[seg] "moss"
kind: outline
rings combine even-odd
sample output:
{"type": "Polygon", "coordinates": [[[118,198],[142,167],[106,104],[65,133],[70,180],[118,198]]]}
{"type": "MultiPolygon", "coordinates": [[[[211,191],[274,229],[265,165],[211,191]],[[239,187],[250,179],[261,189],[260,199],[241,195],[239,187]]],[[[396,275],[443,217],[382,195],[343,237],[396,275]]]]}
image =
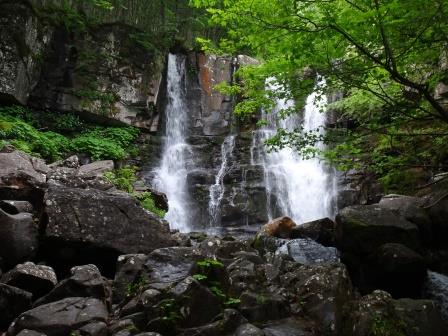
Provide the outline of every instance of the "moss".
{"type": "Polygon", "coordinates": [[[414,190],[418,183],[418,177],[415,171],[409,170],[402,171],[393,171],[380,178],[379,180],[386,193],[391,193],[408,194],[414,190]]]}
{"type": "Polygon", "coordinates": [[[378,316],[375,317],[371,326],[368,333],[368,336],[406,336],[405,329],[406,325],[403,321],[394,319],[389,317],[384,317],[378,316]]]}

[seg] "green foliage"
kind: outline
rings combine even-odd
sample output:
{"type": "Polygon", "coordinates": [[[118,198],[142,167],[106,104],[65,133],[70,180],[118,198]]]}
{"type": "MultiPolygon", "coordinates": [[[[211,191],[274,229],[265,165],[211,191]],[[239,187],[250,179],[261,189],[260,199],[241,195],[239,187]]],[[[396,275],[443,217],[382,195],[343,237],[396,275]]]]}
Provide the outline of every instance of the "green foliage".
{"type": "Polygon", "coordinates": [[[117,169],[113,171],[107,172],[104,175],[104,177],[121,190],[131,193],[133,192],[134,188],[133,184],[137,181],[136,173],[137,167],[125,167],[123,168],[117,169]]]}
{"type": "Polygon", "coordinates": [[[141,276],[133,282],[128,284],[126,288],[126,296],[129,297],[134,297],[143,291],[147,286],[149,281],[148,280],[145,276],[141,276]]]}
{"type": "Polygon", "coordinates": [[[320,94],[343,93],[343,97],[328,107],[341,120],[348,120],[350,128],[341,123],[338,130],[331,132],[323,139],[300,129],[287,132],[280,129],[276,137],[267,144],[274,148],[291,146],[301,151],[304,157],[323,156],[342,169],[361,169],[384,177],[410,167],[419,167],[434,171],[448,168],[448,156],[446,146],[440,145],[448,140],[448,110],[434,94],[434,89],[439,82],[448,83],[448,73],[444,65],[448,56],[446,51],[448,22],[448,1],[438,0],[429,6],[423,1],[355,1],[235,0],[191,0],[193,6],[206,9],[211,24],[226,32],[218,44],[204,37],[200,40],[207,50],[217,50],[233,54],[245,52],[256,56],[262,61],[260,65],[240,69],[236,75],[235,86],[219,85],[221,91],[237,95],[240,99],[234,112],[243,119],[263,109],[268,112],[272,110],[274,98],[293,99],[296,103],[295,111],[286,111],[284,115],[300,111],[306,97],[312,89],[316,72],[326,78],[326,85],[320,94]],[[275,76],[275,86],[284,88],[283,92],[266,91],[266,81],[275,76]],[[313,152],[312,147],[323,140],[329,145],[329,153],[313,152]]]}
{"type": "Polygon", "coordinates": [[[179,311],[180,310],[175,300],[173,299],[166,299],[161,301],[158,305],[158,307],[160,310],[162,318],[162,321],[166,323],[166,324],[173,325],[175,324],[182,319],[182,316],[179,311]]]}
{"type": "Polygon", "coordinates": [[[135,197],[139,200],[142,207],[158,216],[158,217],[162,218],[165,216],[166,212],[156,206],[154,199],[151,193],[149,192],[142,192],[144,193],[135,194],[135,197]]]}
{"type": "Polygon", "coordinates": [[[385,317],[376,316],[371,327],[369,331],[368,336],[405,336],[404,328],[405,326],[403,321],[396,321],[389,318],[385,317]]]}

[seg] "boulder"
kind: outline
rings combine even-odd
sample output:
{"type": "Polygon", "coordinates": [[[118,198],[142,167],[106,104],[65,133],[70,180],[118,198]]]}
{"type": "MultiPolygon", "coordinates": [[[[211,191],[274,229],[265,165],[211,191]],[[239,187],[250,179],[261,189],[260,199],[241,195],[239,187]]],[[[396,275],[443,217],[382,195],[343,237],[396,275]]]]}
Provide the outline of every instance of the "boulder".
{"type": "Polygon", "coordinates": [[[114,169],[114,162],[111,160],[106,160],[102,161],[96,161],[89,164],[83,165],[79,167],[77,171],[77,175],[89,178],[90,177],[94,177],[101,176],[106,172],[110,171],[114,169]]]}
{"type": "Polygon", "coordinates": [[[59,282],[53,290],[45,296],[39,299],[33,306],[37,306],[51,302],[57,301],[69,297],[90,297],[99,299],[103,301],[107,301],[110,298],[111,292],[107,279],[104,278],[96,266],[89,264],[90,265],[77,266],[72,268],[70,277],[59,282]]]}
{"type": "Polygon", "coordinates": [[[276,253],[288,255],[298,263],[306,265],[319,263],[326,262],[339,262],[339,254],[336,248],[332,247],[326,247],[310,239],[295,239],[288,241],[277,249],[276,253]]]}
{"type": "Polygon", "coordinates": [[[104,322],[98,321],[100,322],[93,322],[85,325],[78,329],[80,336],[107,336],[108,334],[107,324],[104,322]]]}
{"type": "Polygon", "coordinates": [[[255,326],[249,323],[245,323],[238,327],[236,331],[235,332],[235,336],[265,336],[265,334],[262,330],[255,326]]]}
{"type": "MultiPolygon", "coordinates": [[[[22,213],[12,214],[7,212],[0,208],[0,257],[3,261],[5,266],[9,268],[12,267],[18,263],[28,260],[35,256],[38,246],[38,229],[36,224],[34,223],[32,215],[29,213],[22,213]]],[[[14,206],[13,209],[8,208],[12,212],[16,212],[14,206]]]]}
{"type": "Polygon", "coordinates": [[[313,221],[294,226],[289,237],[293,239],[298,238],[308,238],[312,239],[321,244],[325,246],[335,246],[336,242],[335,222],[328,218],[324,218],[313,221]]]}
{"type": "Polygon", "coordinates": [[[448,322],[448,276],[434,272],[429,271],[425,282],[423,292],[425,297],[434,301],[440,312],[442,317],[447,324],[448,322]]]}
{"type": "Polygon", "coordinates": [[[445,238],[448,233],[448,177],[443,176],[432,185],[430,193],[424,197],[424,202],[423,206],[429,214],[432,224],[432,230],[434,238],[434,245],[439,246],[448,246],[447,242],[445,238]]]}
{"type": "MultiPolygon", "coordinates": [[[[15,176],[19,175],[27,179],[36,183],[44,183],[46,180],[46,176],[42,173],[37,171],[34,166],[32,162],[30,157],[26,154],[22,152],[18,151],[7,153],[0,153],[0,187],[7,186],[11,186],[10,180],[15,176]]],[[[19,187],[20,185],[16,186],[19,187]]]]}
{"type": "Polygon", "coordinates": [[[146,253],[158,248],[174,244],[170,236],[168,223],[143,209],[134,198],[125,193],[108,193],[92,189],[87,190],[70,188],[61,186],[50,186],[45,196],[45,212],[49,221],[40,229],[45,230],[46,240],[62,241],[66,244],[75,243],[82,243],[116,251],[122,254],[133,253],[146,253]]]}
{"type": "Polygon", "coordinates": [[[118,303],[125,299],[128,294],[127,291],[129,284],[136,282],[142,273],[147,256],[143,254],[131,254],[129,255],[123,255],[119,256],[117,262],[117,266],[115,276],[113,283],[113,302],[118,303]]]}
{"type": "Polygon", "coordinates": [[[176,285],[170,292],[170,293],[176,301],[177,306],[179,307],[179,311],[182,316],[181,325],[185,327],[196,327],[209,322],[220,313],[220,301],[218,297],[211,292],[208,288],[204,286],[192,277],[187,277],[176,285]]]}
{"type": "Polygon", "coordinates": [[[343,308],[346,302],[353,298],[353,291],[351,282],[346,269],[344,265],[339,263],[324,263],[326,264],[306,265],[294,268],[290,271],[280,276],[280,282],[283,287],[293,291],[292,300],[299,300],[298,304],[305,314],[316,320],[320,325],[323,335],[339,335],[343,321],[343,308]]]}
{"type": "Polygon", "coordinates": [[[1,200],[0,203],[0,209],[2,209],[6,212],[13,215],[18,214],[23,212],[28,213],[32,213],[34,210],[33,206],[30,202],[26,201],[12,200],[1,200]]]}
{"type": "Polygon", "coordinates": [[[2,1],[0,4],[0,13],[2,13],[0,20],[0,103],[12,103],[25,105],[33,88],[38,83],[41,67],[41,59],[50,40],[51,30],[43,24],[28,1],[2,1]]]}
{"type": "Polygon", "coordinates": [[[54,302],[37,307],[31,310],[27,311],[20,315],[10,327],[8,331],[8,335],[12,336],[16,335],[24,329],[34,330],[45,333],[48,336],[67,336],[73,331],[93,322],[106,322],[108,317],[108,313],[106,305],[100,300],[92,298],[87,298],[73,297],[54,302]]]}
{"type": "Polygon", "coordinates": [[[25,329],[23,329],[19,334],[18,332],[17,336],[48,336],[44,334],[36,331],[25,329]]]}
{"type": "Polygon", "coordinates": [[[252,322],[258,322],[281,319],[290,315],[289,307],[288,307],[286,299],[282,296],[269,293],[256,293],[245,291],[240,297],[241,302],[239,306],[240,310],[247,319],[252,322]]]}
{"type": "Polygon", "coordinates": [[[359,205],[343,208],[336,217],[336,224],[338,244],[344,252],[352,252],[356,254],[367,254],[372,252],[380,246],[386,243],[400,243],[412,249],[416,249],[420,246],[419,237],[419,232],[416,224],[410,222],[399,216],[391,210],[383,208],[378,205],[359,205]]]}
{"type": "Polygon", "coordinates": [[[407,299],[393,300],[391,296],[386,292],[376,290],[373,293],[363,297],[359,301],[354,301],[347,305],[346,310],[346,319],[344,320],[343,335],[361,336],[382,335],[430,336],[441,336],[447,334],[447,329],[442,320],[433,302],[428,300],[417,300],[407,299]]]}
{"type": "Polygon", "coordinates": [[[306,336],[323,335],[321,334],[315,333],[312,324],[304,320],[297,318],[287,318],[282,320],[267,322],[263,327],[262,331],[264,336],[306,336]]]}
{"type": "Polygon", "coordinates": [[[0,316],[0,330],[5,330],[9,325],[18,315],[27,310],[31,308],[32,294],[28,292],[15,287],[0,283],[0,311],[2,312],[0,316]]]}
{"type": "Polygon", "coordinates": [[[53,169],[59,167],[64,167],[68,168],[75,169],[79,168],[80,164],[80,160],[78,156],[79,155],[73,155],[69,157],[62,160],[57,161],[50,164],[49,167],[53,169]]]}
{"type": "Polygon", "coordinates": [[[36,299],[50,292],[57,283],[57,278],[55,272],[51,267],[42,265],[37,265],[32,262],[26,262],[18,265],[13,269],[6,273],[2,277],[2,282],[11,286],[17,287],[33,294],[33,298],[36,299]]]}
{"type": "Polygon", "coordinates": [[[368,280],[371,284],[371,290],[376,288],[385,290],[390,293],[395,297],[420,297],[421,287],[425,279],[427,270],[424,258],[419,254],[403,245],[394,243],[388,243],[381,246],[373,253],[368,257],[368,264],[365,265],[368,280]]]}

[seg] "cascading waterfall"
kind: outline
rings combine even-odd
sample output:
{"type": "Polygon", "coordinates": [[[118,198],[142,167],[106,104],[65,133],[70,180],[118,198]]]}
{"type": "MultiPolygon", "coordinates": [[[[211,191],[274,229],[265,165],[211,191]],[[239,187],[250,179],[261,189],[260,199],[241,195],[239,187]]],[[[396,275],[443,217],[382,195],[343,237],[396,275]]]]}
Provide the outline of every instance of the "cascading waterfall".
{"type": "Polygon", "coordinates": [[[185,56],[170,54],[168,60],[167,83],[167,89],[168,103],[165,111],[166,121],[166,135],[164,140],[161,164],[155,171],[153,182],[155,188],[165,193],[168,198],[169,210],[164,218],[169,221],[172,228],[182,231],[188,231],[190,218],[188,208],[189,198],[187,184],[187,173],[193,169],[193,154],[190,146],[186,143],[187,127],[188,120],[187,117],[188,110],[185,99],[186,91],[186,81],[185,56]]]}
{"type": "Polygon", "coordinates": [[[219,170],[215,178],[215,184],[211,186],[210,191],[210,198],[208,207],[212,226],[216,226],[220,224],[221,211],[220,210],[221,202],[224,196],[225,189],[224,186],[224,178],[231,168],[231,165],[230,165],[235,144],[235,135],[230,135],[225,138],[221,146],[221,165],[219,170]]]}
{"type": "MultiPolygon", "coordinates": [[[[333,207],[335,192],[335,181],[330,168],[317,158],[304,160],[292,148],[284,148],[278,151],[268,152],[263,143],[276,133],[276,120],[280,111],[292,107],[294,102],[283,99],[279,99],[273,112],[268,114],[263,111],[263,118],[269,122],[262,130],[255,131],[251,151],[251,159],[253,164],[259,164],[263,165],[267,196],[267,208],[268,216],[271,220],[277,211],[283,215],[287,215],[294,219],[298,224],[325,217],[333,217],[333,207]]],[[[319,133],[323,134],[326,118],[325,113],[321,113],[327,103],[326,97],[317,93],[325,86],[325,79],[319,78],[313,93],[307,98],[302,126],[305,132],[319,129],[319,133]]],[[[289,131],[300,126],[300,120],[297,115],[292,115],[279,121],[279,126],[289,131]]],[[[268,89],[273,90],[282,90],[282,87],[273,85],[268,82],[268,89]]],[[[321,150],[323,145],[319,144],[321,150]]]]}

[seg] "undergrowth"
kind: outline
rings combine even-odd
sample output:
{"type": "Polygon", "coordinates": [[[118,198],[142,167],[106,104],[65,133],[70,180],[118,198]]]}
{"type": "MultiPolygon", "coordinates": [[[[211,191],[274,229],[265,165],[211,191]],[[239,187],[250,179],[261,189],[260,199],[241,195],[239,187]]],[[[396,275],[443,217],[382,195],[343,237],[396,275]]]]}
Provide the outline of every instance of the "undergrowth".
{"type": "Polygon", "coordinates": [[[135,127],[105,127],[86,123],[73,114],[57,114],[49,112],[36,112],[20,106],[0,106],[0,145],[11,144],[16,148],[34,156],[40,157],[51,162],[75,153],[83,153],[88,155],[94,160],[108,159],[119,160],[125,159],[131,153],[135,153],[133,143],[139,132],[135,127]]]}

